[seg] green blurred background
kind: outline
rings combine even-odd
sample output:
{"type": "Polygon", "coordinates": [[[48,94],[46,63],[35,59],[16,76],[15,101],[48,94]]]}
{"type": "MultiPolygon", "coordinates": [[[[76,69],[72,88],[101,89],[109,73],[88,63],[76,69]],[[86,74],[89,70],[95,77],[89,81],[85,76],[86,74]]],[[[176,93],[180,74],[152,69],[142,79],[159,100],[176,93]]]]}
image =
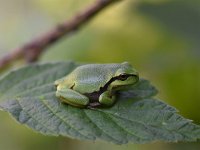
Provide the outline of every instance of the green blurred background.
{"type": "MultiPolygon", "coordinates": [[[[199,112],[200,104],[200,9],[200,1],[196,0],[185,1],[183,0],[125,0],[108,8],[97,16],[86,26],[69,38],[63,39],[58,42],[46,51],[40,60],[44,62],[49,61],[68,60],[72,60],[84,62],[98,62],[103,63],[129,61],[139,70],[141,76],[150,80],[159,90],[157,97],[176,107],[184,117],[194,120],[195,123],[200,124],[200,116],[199,112]]],[[[57,24],[69,19],[78,10],[83,9],[95,0],[0,0],[0,55],[7,53],[11,49],[17,47],[35,37],[49,30],[57,24]]],[[[192,143],[187,143],[169,144],[161,142],[156,142],[152,144],[147,144],[141,145],[131,144],[120,146],[105,142],[99,141],[95,142],[74,140],[62,137],[47,137],[33,131],[24,126],[20,125],[5,112],[0,112],[0,150],[40,150],[44,149],[53,150],[81,149],[114,150],[179,150],[200,150],[200,142],[192,143]]]]}

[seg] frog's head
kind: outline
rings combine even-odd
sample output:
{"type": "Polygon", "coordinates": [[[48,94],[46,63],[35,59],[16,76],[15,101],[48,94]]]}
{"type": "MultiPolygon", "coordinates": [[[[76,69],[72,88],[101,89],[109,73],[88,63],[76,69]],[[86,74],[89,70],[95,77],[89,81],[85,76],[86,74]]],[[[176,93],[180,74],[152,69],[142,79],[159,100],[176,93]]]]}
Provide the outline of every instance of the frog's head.
{"type": "Polygon", "coordinates": [[[128,85],[132,85],[138,82],[139,80],[139,75],[137,71],[127,62],[125,62],[119,65],[121,66],[117,69],[113,78],[114,78],[114,80],[111,84],[112,87],[119,87],[128,85]]]}

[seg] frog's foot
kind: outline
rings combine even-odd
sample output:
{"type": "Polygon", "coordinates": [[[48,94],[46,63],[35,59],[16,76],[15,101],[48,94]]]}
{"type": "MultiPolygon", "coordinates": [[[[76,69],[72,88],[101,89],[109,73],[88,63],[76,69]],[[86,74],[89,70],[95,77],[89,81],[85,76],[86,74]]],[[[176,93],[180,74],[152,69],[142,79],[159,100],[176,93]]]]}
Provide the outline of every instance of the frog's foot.
{"type": "Polygon", "coordinates": [[[109,92],[107,91],[103,93],[102,93],[99,98],[100,105],[101,104],[105,106],[112,106],[114,103],[116,98],[114,97],[116,96],[111,96],[109,92]]]}
{"type": "Polygon", "coordinates": [[[87,108],[91,108],[92,109],[97,107],[101,107],[102,105],[98,102],[91,102],[93,103],[89,103],[87,107],[87,108]]]}
{"type": "Polygon", "coordinates": [[[59,97],[60,98],[62,102],[78,107],[86,107],[89,103],[89,98],[71,89],[65,88],[61,87],[63,88],[59,88],[58,86],[56,93],[56,97],[59,97]]]}

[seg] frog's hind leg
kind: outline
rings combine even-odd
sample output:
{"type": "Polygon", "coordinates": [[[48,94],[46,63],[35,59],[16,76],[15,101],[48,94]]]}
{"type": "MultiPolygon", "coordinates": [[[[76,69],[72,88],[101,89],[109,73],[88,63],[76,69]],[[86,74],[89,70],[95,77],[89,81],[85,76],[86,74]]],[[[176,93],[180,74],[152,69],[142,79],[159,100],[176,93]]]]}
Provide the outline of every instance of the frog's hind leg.
{"type": "Polygon", "coordinates": [[[56,96],[60,98],[62,102],[78,107],[84,107],[88,105],[89,103],[89,98],[71,89],[65,88],[61,87],[63,88],[59,88],[58,86],[56,93],[56,96]]]}

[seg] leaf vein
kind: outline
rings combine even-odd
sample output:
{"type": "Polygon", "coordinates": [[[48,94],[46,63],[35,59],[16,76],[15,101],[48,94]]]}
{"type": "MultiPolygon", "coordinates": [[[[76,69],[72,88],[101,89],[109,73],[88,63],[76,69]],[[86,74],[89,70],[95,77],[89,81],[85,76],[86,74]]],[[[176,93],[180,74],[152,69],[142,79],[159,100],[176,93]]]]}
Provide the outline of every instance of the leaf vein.
{"type": "MultiPolygon", "coordinates": [[[[29,112],[25,110],[24,107],[23,107],[18,99],[16,99],[16,100],[21,108],[22,108],[22,112],[23,111],[31,118],[37,122],[39,123],[37,124],[39,124],[50,131],[52,134],[56,132],[54,131],[43,124],[37,119],[33,117],[33,116],[28,113],[29,112]]],[[[57,135],[57,134],[56,133],[56,135],[57,135]]]]}
{"type": "MultiPolygon", "coordinates": [[[[92,117],[89,117],[87,113],[86,113],[84,109],[83,111],[85,115],[90,121],[91,123],[95,125],[97,129],[98,129],[106,135],[113,140],[117,141],[117,143],[121,142],[119,141],[112,136],[107,133],[103,130],[96,124],[94,122],[91,118],[92,117]]],[[[101,132],[101,134],[102,134],[102,133],[101,132]]]]}
{"type": "Polygon", "coordinates": [[[71,128],[79,134],[84,137],[88,139],[90,137],[88,137],[82,133],[77,129],[66,121],[65,119],[58,115],[57,114],[47,103],[44,102],[46,101],[41,101],[54,115],[62,121],[63,121],[63,123],[71,128]]]}

